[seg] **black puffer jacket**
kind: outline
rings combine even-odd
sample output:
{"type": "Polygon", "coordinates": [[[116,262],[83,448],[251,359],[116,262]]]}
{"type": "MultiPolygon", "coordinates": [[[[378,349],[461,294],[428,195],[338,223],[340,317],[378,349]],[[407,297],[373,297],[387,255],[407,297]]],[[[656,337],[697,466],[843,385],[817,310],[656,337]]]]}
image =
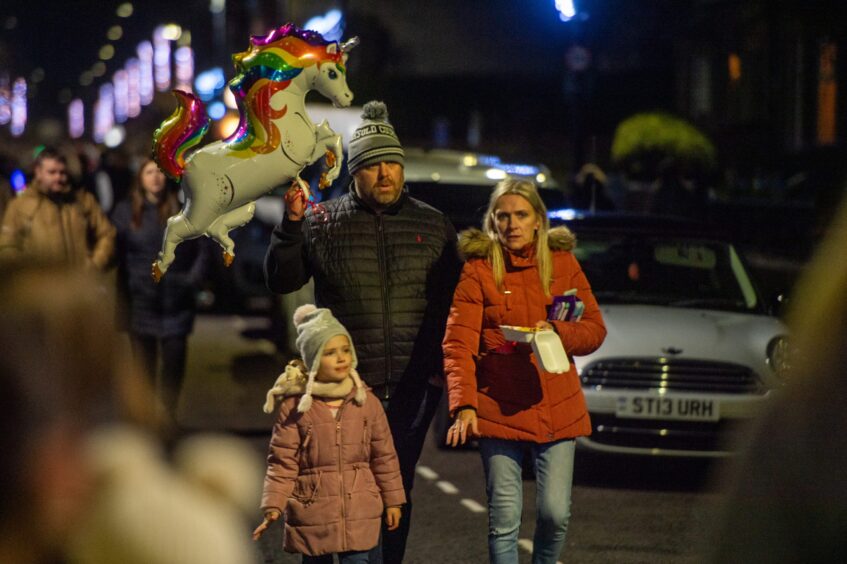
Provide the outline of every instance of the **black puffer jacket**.
{"type": "Polygon", "coordinates": [[[305,219],[300,222],[283,221],[273,232],[265,263],[266,282],[272,291],[285,294],[297,290],[314,276],[316,305],[330,309],[351,333],[357,353],[359,373],[381,399],[389,398],[399,383],[417,388],[444,370],[441,343],[452,296],[461,268],[455,231],[449,220],[438,210],[403,193],[394,205],[380,213],[373,212],[350,189],[349,193],[307,211],[305,219]]]}

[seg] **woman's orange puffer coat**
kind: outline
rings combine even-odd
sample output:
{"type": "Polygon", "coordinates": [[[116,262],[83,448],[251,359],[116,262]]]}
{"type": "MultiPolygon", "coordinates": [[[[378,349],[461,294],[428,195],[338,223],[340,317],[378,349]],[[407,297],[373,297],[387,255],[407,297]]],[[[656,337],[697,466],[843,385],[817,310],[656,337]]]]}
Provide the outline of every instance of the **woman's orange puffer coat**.
{"type": "Polygon", "coordinates": [[[444,340],[445,368],[451,414],[464,407],[476,408],[481,436],[486,437],[542,443],[591,434],[591,426],[579,380],[572,359],[569,372],[560,374],[548,373],[541,368],[528,344],[511,345],[505,339],[499,325],[532,326],[547,318],[547,306],[552,305],[552,297],[576,288],[578,297],[584,302],[584,314],[579,322],[552,321],[569,356],[590,354],[602,344],[606,331],[599,308],[578,262],[570,251],[574,247],[575,237],[567,228],[559,227],[549,230],[549,244],[553,258],[553,277],[550,296],[545,296],[539,277],[534,254],[519,256],[504,250],[506,269],[503,291],[498,290],[488,258],[491,244],[499,244],[477,229],[466,230],[460,237],[460,247],[467,260],[454,295],[444,340]]]}

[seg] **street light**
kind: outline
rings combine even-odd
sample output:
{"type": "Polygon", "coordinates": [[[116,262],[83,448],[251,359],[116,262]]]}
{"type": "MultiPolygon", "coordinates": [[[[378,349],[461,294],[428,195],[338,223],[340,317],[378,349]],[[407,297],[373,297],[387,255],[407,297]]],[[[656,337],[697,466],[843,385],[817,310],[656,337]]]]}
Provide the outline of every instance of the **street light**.
{"type": "Polygon", "coordinates": [[[577,16],[577,12],[574,0],[555,0],[555,6],[559,14],[560,21],[567,22],[577,16]]]}

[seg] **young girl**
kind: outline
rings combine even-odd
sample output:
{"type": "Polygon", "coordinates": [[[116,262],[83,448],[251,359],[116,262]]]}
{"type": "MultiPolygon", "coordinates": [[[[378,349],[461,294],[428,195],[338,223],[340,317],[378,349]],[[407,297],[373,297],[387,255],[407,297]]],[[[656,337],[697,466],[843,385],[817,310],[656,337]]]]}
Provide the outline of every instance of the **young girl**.
{"type": "Polygon", "coordinates": [[[264,411],[271,414],[278,399],[282,399],[269,447],[268,464],[261,505],[265,518],[252,534],[255,541],[285,512],[284,550],[303,554],[303,564],[331,563],[333,553],[338,554],[340,564],[369,563],[369,552],[377,553],[383,509],[387,528],[392,531],[400,525],[401,513],[400,506],[406,502],[398,461],[386,417],[378,398],[365,388],[356,370],[357,359],[349,333],[330,311],[310,304],[299,307],[293,316],[298,335],[296,342],[304,362],[291,361],[267,395],[264,411]]]}

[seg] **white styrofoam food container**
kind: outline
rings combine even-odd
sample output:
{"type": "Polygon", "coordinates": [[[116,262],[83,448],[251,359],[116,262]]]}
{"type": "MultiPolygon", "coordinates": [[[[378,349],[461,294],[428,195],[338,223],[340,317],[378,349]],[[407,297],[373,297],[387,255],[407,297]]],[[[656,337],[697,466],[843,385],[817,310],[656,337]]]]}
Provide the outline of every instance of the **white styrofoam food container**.
{"type": "Polygon", "coordinates": [[[532,328],[502,325],[500,326],[506,340],[514,342],[530,343],[537,358],[545,371],[553,373],[563,373],[569,370],[570,364],[560,338],[556,332],[548,330],[537,330],[532,328]]]}

